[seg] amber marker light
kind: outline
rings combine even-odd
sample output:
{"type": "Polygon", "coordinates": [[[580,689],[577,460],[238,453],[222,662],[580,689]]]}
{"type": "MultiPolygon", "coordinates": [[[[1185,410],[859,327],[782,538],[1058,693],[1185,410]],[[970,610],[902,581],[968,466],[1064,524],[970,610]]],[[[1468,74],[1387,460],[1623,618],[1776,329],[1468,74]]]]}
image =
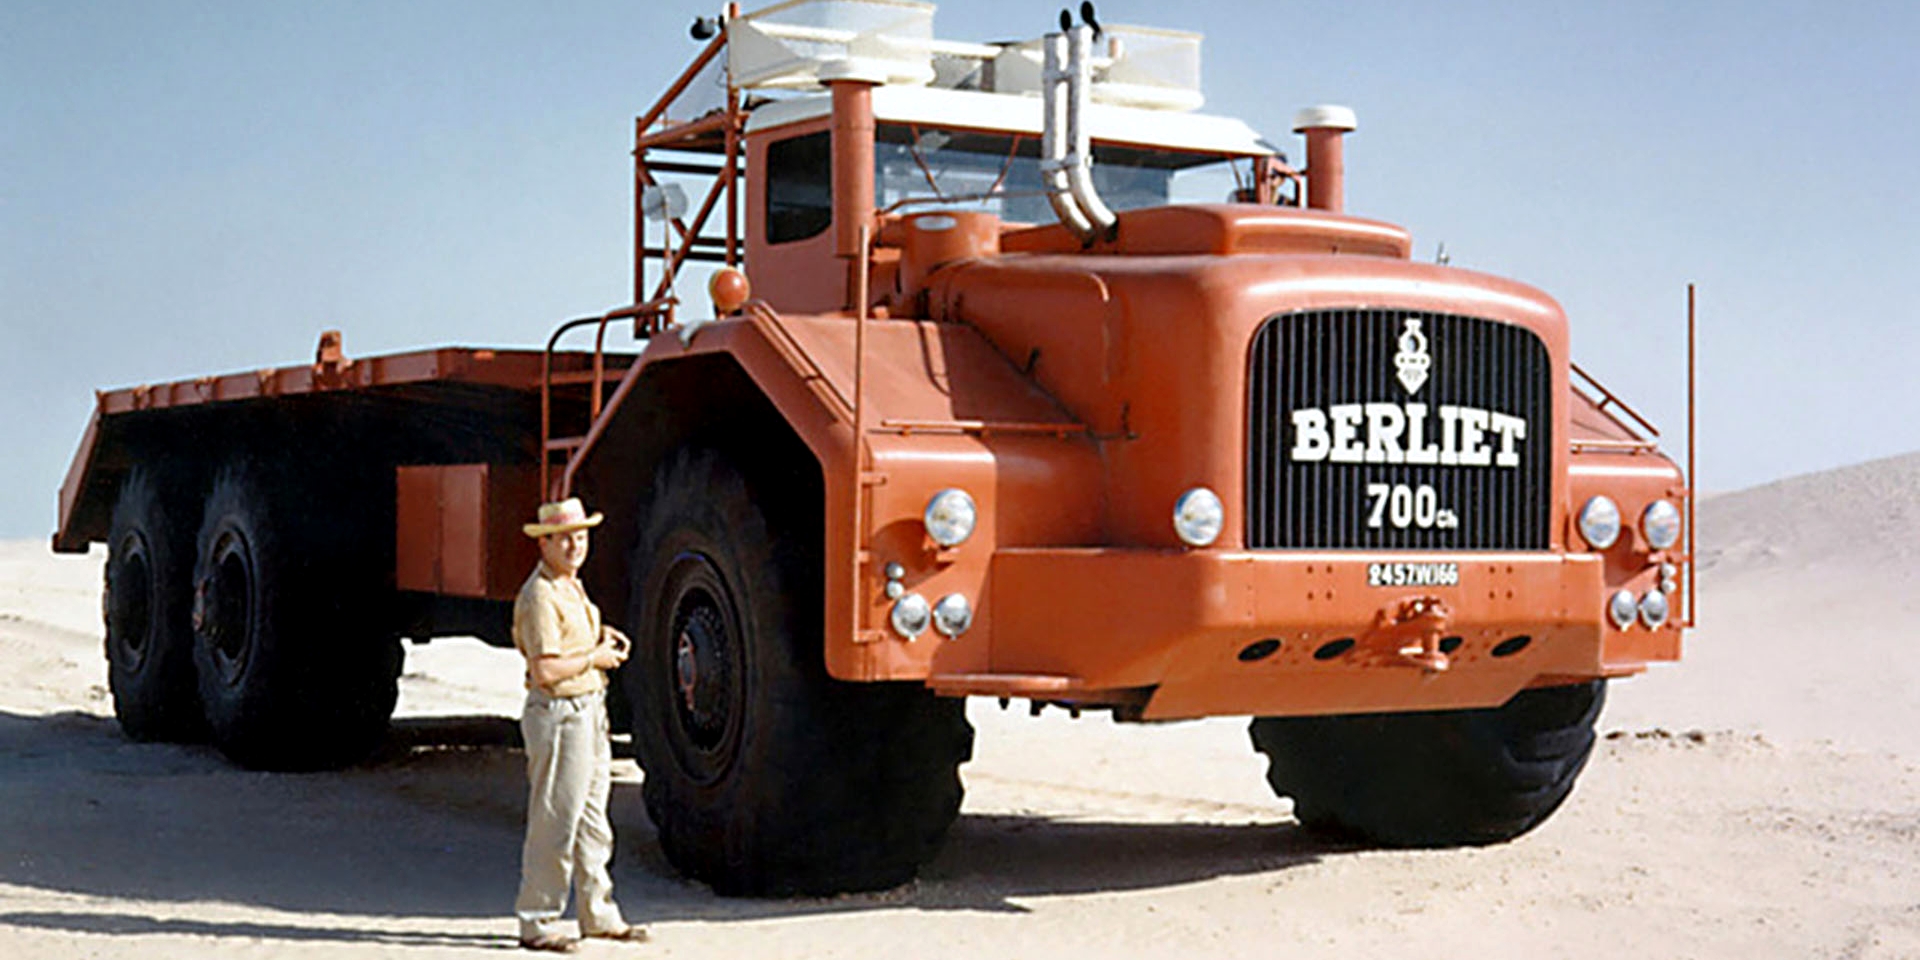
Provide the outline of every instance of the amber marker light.
{"type": "Polygon", "coordinates": [[[723,267],[715,272],[709,280],[708,290],[716,315],[725,316],[736,312],[751,298],[751,285],[744,273],[735,267],[723,267]]]}

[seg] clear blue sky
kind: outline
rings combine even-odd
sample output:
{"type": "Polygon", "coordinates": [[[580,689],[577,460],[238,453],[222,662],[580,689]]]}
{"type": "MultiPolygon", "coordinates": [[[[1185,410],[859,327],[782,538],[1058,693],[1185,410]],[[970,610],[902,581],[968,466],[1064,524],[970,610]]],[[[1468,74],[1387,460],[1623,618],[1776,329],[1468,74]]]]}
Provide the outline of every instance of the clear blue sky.
{"type": "MultiPolygon", "coordinates": [[[[54,525],[55,495],[98,388],[305,361],[323,328],[341,327],[352,356],[448,343],[536,345],[557,319],[625,302],[629,287],[630,123],[696,51],[685,26],[711,6],[665,2],[107,2],[8,0],[0,6],[0,431],[0,537],[44,537],[54,525]]],[[[1203,31],[1208,111],[1239,115],[1300,155],[1287,126],[1296,107],[1329,101],[1354,107],[1362,126],[1349,142],[1349,209],[1410,226],[1423,260],[1444,240],[1455,264],[1520,278],[1558,297],[1574,321],[1575,359],[1684,440],[1684,283],[1701,283],[1700,484],[1719,491],[1920,447],[1919,404],[1899,392],[1920,376],[1920,328],[1909,286],[1920,267],[1920,208],[1912,166],[1920,156],[1920,5],[1907,3],[1623,2],[1605,4],[1274,2],[1155,3],[1109,0],[1102,19],[1203,31]]],[[[954,1],[941,7],[937,31],[953,39],[1014,39],[1045,31],[1058,4],[954,1]]]]}

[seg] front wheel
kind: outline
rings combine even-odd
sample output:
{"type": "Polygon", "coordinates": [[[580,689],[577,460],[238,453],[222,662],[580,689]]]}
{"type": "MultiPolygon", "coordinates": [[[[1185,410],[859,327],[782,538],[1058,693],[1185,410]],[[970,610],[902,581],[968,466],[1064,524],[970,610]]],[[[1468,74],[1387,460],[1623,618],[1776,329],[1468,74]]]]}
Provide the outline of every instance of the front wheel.
{"type": "Polygon", "coordinates": [[[938,699],[917,684],[846,684],[825,673],[821,634],[818,532],[781,526],[747,478],[718,452],[696,451],[680,454],[657,474],[643,516],[632,571],[631,618],[638,648],[623,671],[634,706],[634,736],[645,776],[642,792],[665,854],[676,868],[727,895],[827,894],[885,888],[905,882],[936,852],[961,803],[957,766],[970,757],[972,736],[961,701],[938,699]]]}
{"type": "Polygon", "coordinates": [[[1267,778],[1276,794],[1293,797],[1297,819],[1308,829],[1354,836],[1387,846],[1434,847],[1489,844],[1509,840],[1537,827],[1567,798],[1595,743],[1594,725],[1604,701],[1605,681],[1523,691],[1501,707],[1491,709],[1324,717],[1256,718],[1249,729],[1254,746],[1270,760],[1267,778]]]}

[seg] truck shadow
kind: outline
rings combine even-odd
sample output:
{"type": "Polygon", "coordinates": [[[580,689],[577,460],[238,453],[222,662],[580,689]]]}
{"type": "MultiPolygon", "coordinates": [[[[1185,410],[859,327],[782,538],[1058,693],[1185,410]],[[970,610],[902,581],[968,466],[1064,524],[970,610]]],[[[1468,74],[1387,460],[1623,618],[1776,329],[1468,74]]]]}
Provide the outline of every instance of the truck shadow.
{"type": "MultiPolygon", "coordinates": [[[[238,770],[207,745],[136,744],[123,738],[111,718],[76,712],[33,716],[0,712],[0,884],[89,897],[170,903],[221,901],[301,913],[413,918],[387,930],[155,917],[136,912],[33,910],[0,913],[0,924],[112,935],[167,933],[410,944],[472,944],[490,939],[420,930],[421,918],[499,918],[504,939],[517,877],[525,784],[514,722],[498,717],[411,718],[397,721],[390,743],[366,765],[327,774],[276,774],[238,770]]],[[[636,783],[630,776],[616,785],[612,812],[620,842],[614,870],[621,901],[633,922],[722,921],[901,909],[1023,912],[1025,897],[1162,888],[1220,877],[1278,872],[1339,852],[1282,820],[1252,824],[1091,822],[1030,815],[962,815],[941,854],[915,883],[888,892],[817,899],[739,901],[716,897],[705,886],[679,877],[660,853],[636,783]]]]}

